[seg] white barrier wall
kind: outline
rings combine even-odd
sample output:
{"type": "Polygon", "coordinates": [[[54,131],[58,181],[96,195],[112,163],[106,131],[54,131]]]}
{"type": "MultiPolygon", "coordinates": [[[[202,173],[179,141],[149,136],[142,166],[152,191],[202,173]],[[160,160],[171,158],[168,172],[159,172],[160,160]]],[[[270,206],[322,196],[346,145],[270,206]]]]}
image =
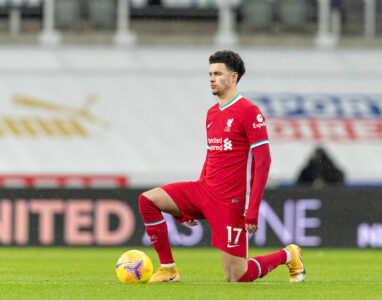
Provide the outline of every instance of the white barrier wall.
{"type": "MultiPolygon", "coordinates": [[[[132,186],[153,185],[182,180],[192,180],[199,176],[205,154],[205,117],[207,109],[217,101],[210,93],[208,78],[208,57],[216,49],[200,48],[135,48],[130,50],[109,48],[70,48],[52,49],[7,47],[0,49],[0,174],[127,174],[132,186]]],[[[331,156],[345,172],[348,183],[382,184],[382,145],[381,122],[382,68],[381,51],[344,50],[329,52],[300,50],[249,49],[237,49],[246,62],[247,73],[239,84],[239,92],[255,101],[265,113],[270,130],[272,161],[270,183],[293,182],[316,145],[324,145],[331,156]],[[316,122],[323,137],[318,139],[306,133],[303,139],[290,138],[285,130],[293,125],[292,118],[301,122],[316,122]],[[327,130],[348,130],[345,125],[348,120],[358,133],[357,138],[336,138],[327,130]],[[301,99],[304,108],[299,116],[293,115],[293,109],[283,104],[295,106],[301,99]],[[342,103],[333,113],[334,99],[342,103]],[[270,107],[276,105],[276,114],[270,107]]],[[[299,125],[305,133],[313,128],[305,124],[299,125]]]]}

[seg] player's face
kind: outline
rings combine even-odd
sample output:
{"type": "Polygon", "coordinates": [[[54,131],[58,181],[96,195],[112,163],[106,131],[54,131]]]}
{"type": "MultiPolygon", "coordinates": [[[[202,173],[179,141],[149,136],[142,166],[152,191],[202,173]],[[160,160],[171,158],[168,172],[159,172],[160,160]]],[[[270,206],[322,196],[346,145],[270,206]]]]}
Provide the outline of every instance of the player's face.
{"type": "Polygon", "coordinates": [[[212,63],[214,64],[210,64],[210,70],[209,72],[211,89],[213,94],[219,96],[224,94],[229,90],[235,86],[236,86],[237,74],[236,72],[233,72],[227,69],[226,65],[223,63],[212,63]]]}

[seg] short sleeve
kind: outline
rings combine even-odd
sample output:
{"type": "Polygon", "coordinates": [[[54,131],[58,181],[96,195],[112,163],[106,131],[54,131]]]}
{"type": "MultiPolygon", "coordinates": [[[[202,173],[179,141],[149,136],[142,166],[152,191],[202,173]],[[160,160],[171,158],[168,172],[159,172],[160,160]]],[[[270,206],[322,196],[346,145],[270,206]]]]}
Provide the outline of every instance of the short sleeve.
{"type": "Polygon", "coordinates": [[[251,149],[258,146],[269,143],[268,135],[265,122],[265,119],[259,108],[254,105],[248,108],[243,119],[245,131],[250,145],[251,149]]]}

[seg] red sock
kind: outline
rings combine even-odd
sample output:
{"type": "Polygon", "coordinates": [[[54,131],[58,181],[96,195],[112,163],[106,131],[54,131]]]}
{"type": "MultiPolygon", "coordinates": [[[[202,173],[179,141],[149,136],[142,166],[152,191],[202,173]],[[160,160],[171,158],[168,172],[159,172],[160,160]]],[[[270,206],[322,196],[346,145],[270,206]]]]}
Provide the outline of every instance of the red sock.
{"type": "Polygon", "coordinates": [[[170,264],[175,262],[172,255],[170,243],[169,241],[167,225],[165,220],[159,209],[153,202],[143,195],[139,196],[139,209],[146,227],[146,231],[152,244],[154,248],[158,254],[159,258],[161,264],[170,264]]]}
{"type": "Polygon", "coordinates": [[[248,260],[248,269],[246,273],[237,281],[239,282],[249,282],[265,276],[266,275],[278,266],[285,263],[287,258],[286,252],[283,250],[276,251],[278,252],[252,258],[248,260]]]}

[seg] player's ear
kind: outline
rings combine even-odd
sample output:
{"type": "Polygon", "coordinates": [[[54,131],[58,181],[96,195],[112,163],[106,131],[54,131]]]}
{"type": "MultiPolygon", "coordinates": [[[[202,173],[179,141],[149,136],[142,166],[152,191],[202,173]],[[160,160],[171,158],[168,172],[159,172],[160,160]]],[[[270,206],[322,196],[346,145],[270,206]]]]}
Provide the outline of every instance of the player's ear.
{"type": "Polygon", "coordinates": [[[238,76],[238,72],[232,72],[231,79],[232,77],[232,84],[235,84],[233,83],[237,84],[238,76]]]}

